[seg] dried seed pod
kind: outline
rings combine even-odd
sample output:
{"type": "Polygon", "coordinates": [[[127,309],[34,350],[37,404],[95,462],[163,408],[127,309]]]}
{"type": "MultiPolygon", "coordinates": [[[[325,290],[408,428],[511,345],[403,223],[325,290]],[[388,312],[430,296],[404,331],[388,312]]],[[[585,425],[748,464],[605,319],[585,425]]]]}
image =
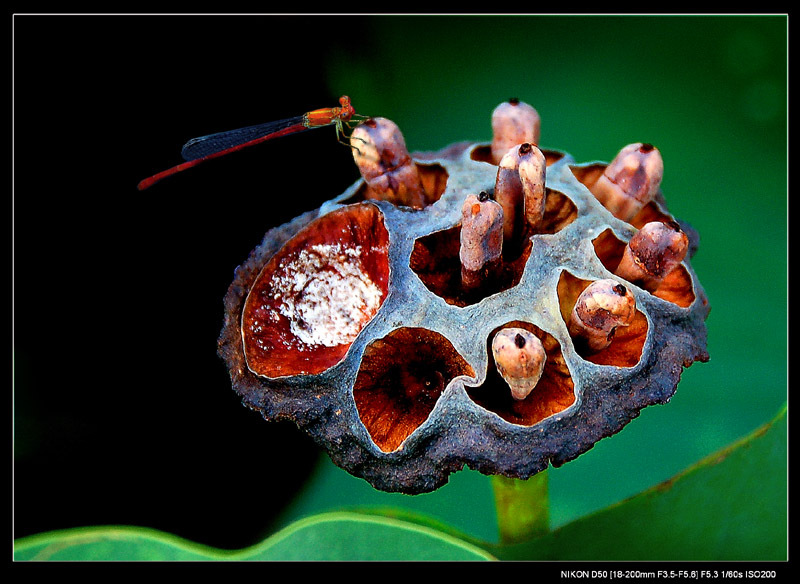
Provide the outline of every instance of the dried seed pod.
{"type": "Polygon", "coordinates": [[[663,162],[660,152],[652,144],[635,143],[624,147],[606,168],[603,174],[591,188],[592,193],[615,217],[629,222],[658,192],[663,175],[663,162]]]}
{"type": "MultiPolygon", "coordinates": [[[[546,212],[538,228],[525,227],[523,202],[518,214],[525,245],[520,254],[503,254],[500,275],[466,295],[462,282],[461,234],[470,229],[462,215],[466,194],[496,190],[498,170],[488,163],[490,145],[462,143],[437,151],[407,155],[404,148],[380,153],[362,123],[353,142],[364,176],[336,198],[269,232],[239,268],[225,298],[225,319],[217,350],[229,369],[232,385],[245,404],[270,420],[292,420],[326,450],[334,463],[381,490],[413,494],[433,491],[466,466],[485,473],[525,479],[550,466],[561,466],[623,428],[646,406],[668,402],[675,392],[684,366],[707,360],[705,319],[710,307],[688,258],[651,294],[611,279],[597,294],[592,294],[620,263],[625,243],[615,238],[621,223],[598,205],[590,189],[606,166],[598,163],[578,164],[566,152],[547,151],[546,212]],[[493,348],[497,332],[512,327],[531,332],[545,349],[546,363],[534,390],[517,400],[501,376],[521,354],[493,348]],[[411,213],[405,203],[391,204],[399,189],[379,190],[397,178],[389,161],[401,150],[399,168],[414,165],[426,188],[426,208],[411,213]],[[613,343],[595,353],[583,348],[591,342],[603,347],[613,335],[613,343]]],[[[661,192],[656,203],[636,217],[636,224],[672,220],[661,192]]],[[[470,247],[483,259],[496,256],[497,242],[486,252],[488,226],[470,247]]],[[[532,349],[536,344],[520,332],[521,340],[509,349],[532,349]]],[[[532,377],[522,369],[507,376],[515,383],[532,377]]],[[[534,383],[529,380],[514,392],[520,397],[534,383]]],[[[522,186],[521,164],[512,165],[522,186]]]]}
{"type": "Polygon", "coordinates": [[[479,196],[472,194],[467,196],[462,207],[462,219],[459,256],[461,265],[462,285],[467,292],[475,291],[488,279],[496,277],[502,260],[503,230],[503,209],[498,203],[490,199],[486,192],[481,192],[479,196]]]}
{"type": "Polygon", "coordinates": [[[542,375],[547,356],[541,341],[533,334],[524,328],[508,327],[499,331],[492,340],[492,353],[498,372],[510,388],[512,397],[517,400],[523,400],[534,390],[542,375]]]}
{"type": "Polygon", "coordinates": [[[425,206],[425,194],[417,168],[407,149],[404,138],[398,126],[390,120],[378,117],[369,119],[357,126],[351,134],[350,142],[353,147],[353,156],[361,174],[368,186],[367,198],[390,201],[395,204],[420,209],[425,206]]]}
{"type": "Polygon", "coordinates": [[[512,146],[527,142],[538,146],[540,135],[540,127],[541,123],[539,114],[532,106],[517,99],[513,98],[496,106],[492,114],[493,139],[491,148],[493,163],[497,165],[512,146]]]}
{"type": "Polygon", "coordinates": [[[676,221],[663,222],[659,221],[654,221],[646,224],[634,235],[625,247],[622,258],[615,272],[618,276],[635,284],[651,292],[655,291],[666,276],[674,270],[686,257],[689,245],[688,238],[676,221]]]}
{"type": "Polygon", "coordinates": [[[513,147],[506,152],[499,164],[495,184],[495,198],[502,207],[504,214],[504,238],[515,247],[519,246],[521,240],[528,234],[536,231],[544,215],[546,199],[545,193],[546,161],[544,155],[539,148],[529,143],[523,143],[513,147]]]}
{"type": "Polygon", "coordinates": [[[593,282],[581,293],[571,313],[568,327],[570,334],[576,341],[580,340],[591,351],[599,351],[605,349],[612,341],[617,328],[621,326],[628,326],[632,321],[636,311],[636,304],[634,296],[624,285],[612,279],[601,279],[593,282]]]}

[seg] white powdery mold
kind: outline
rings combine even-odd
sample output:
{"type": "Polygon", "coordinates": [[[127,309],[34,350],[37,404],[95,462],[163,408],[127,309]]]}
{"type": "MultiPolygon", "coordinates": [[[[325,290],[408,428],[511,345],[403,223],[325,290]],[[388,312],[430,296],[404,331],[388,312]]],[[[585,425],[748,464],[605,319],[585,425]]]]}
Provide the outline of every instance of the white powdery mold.
{"type": "Polygon", "coordinates": [[[305,344],[331,347],[353,342],[363,326],[377,311],[381,304],[382,291],[361,268],[361,246],[346,246],[337,243],[314,245],[304,249],[294,258],[280,266],[272,281],[273,298],[281,300],[279,312],[289,320],[292,333],[305,344]]]}

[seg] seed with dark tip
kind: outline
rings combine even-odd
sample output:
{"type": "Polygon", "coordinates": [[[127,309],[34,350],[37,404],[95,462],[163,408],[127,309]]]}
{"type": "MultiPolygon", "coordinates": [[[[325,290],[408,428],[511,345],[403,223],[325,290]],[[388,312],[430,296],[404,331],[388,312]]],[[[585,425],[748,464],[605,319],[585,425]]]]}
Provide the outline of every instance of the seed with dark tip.
{"type": "Polygon", "coordinates": [[[628,326],[632,323],[636,313],[636,307],[635,298],[626,287],[612,279],[602,279],[591,283],[578,297],[572,310],[568,325],[570,334],[577,344],[591,352],[597,352],[607,348],[613,336],[609,336],[612,330],[619,326],[628,326]]]}
{"type": "Polygon", "coordinates": [[[546,352],[539,338],[526,329],[514,327],[505,327],[497,332],[491,342],[491,350],[498,373],[509,387],[513,400],[524,400],[534,389],[542,376],[547,358],[546,352]]]}
{"type": "Polygon", "coordinates": [[[663,161],[657,148],[651,144],[637,143],[625,145],[608,165],[600,178],[593,183],[590,189],[601,204],[619,219],[630,222],[637,213],[657,196],[663,176],[663,161]]]}
{"type": "Polygon", "coordinates": [[[671,220],[665,222],[665,224],[672,228],[673,230],[677,232],[681,232],[682,231],[680,225],[677,221],[671,220]]]}

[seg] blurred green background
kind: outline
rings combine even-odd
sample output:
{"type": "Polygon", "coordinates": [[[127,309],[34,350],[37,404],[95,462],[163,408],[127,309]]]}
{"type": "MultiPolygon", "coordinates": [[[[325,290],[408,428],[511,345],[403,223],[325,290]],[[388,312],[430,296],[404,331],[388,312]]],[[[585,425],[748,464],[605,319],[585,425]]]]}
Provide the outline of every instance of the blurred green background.
{"type": "Polygon", "coordinates": [[[551,522],[556,527],[628,497],[671,476],[771,419],[787,399],[788,18],[779,16],[472,16],[271,16],[17,19],[15,92],[15,537],[55,528],[98,523],[145,524],[219,547],[243,546],[302,516],[340,507],[393,506],[426,513],[475,537],[497,540],[490,479],[466,469],[435,493],[413,497],[379,492],[334,467],[298,430],[264,422],[238,404],[213,346],[221,321],[221,300],[234,269],[270,227],[337,195],[357,178],[346,153],[325,130],[285,139],[283,157],[270,147],[188,172],[141,196],[132,189],[138,180],[178,162],[179,145],[193,136],[287,116],[335,103],[336,96],[348,93],[359,112],[397,121],[411,150],[432,150],[460,140],[490,141],[490,112],[501,101],[515,96],[535,106],[542,118],[541,146],[567,151],[579,162],[610,160],[623,145],[640,140],[658,146],[666,163],[662,188],[672,213],[700,231],[700,250],[691,262],[710,300],[708,362],[687,369],[670,404],[645,408],[639,418],[571,463],[550,471],[551,522]],[[263,196],[265,182],[307,180],[306,195],[277,210],[282,200],[263,196]],[[312,148],[324,148],[314,177],[304,171],[312,148]],[[64,140],[80,131],[82,148],[64,140]],[[279,498],[264,495],[285,485],[279,498]]]}

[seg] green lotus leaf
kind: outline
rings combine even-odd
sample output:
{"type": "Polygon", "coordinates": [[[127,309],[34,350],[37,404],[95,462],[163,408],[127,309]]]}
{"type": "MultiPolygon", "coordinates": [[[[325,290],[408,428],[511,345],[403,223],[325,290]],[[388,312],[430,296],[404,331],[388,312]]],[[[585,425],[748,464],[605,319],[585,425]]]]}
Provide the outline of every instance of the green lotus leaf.
{"type": "Polygon", "coordinates": [[[494,559],[490,554],[478,547],[441,532],[412,523],[389,518],[351,513],[326,513],[295,522],[254,547],[230,552],[198,545],[156,530],[127,527],[98,527],[56,531],[21,539],[15,543],[15,560],[87,561],[94,560],[133,561],[200,561],[204,560],[307,561],[363,561],[368,560],[469,561],[494,559]]]}

